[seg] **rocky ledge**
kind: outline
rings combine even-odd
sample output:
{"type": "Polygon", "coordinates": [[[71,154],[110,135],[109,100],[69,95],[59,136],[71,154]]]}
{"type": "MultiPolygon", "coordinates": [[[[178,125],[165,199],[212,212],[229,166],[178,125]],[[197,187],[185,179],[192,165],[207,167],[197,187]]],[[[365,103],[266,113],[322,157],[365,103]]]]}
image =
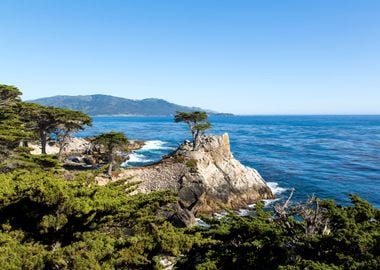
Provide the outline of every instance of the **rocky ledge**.
{"type": "Polygon", "coordinates": [[[226,207],[233,208],[245,207],[248,205],[263,199],[272,199],[274,196],[271,190],[257,171],[243,165],[233,157],[230,148],[229,137],[227,133],[221,136],[206,136],[202,137],[199,149],[193,152],[191,142],[185,142],[175,151],[157,163],[149,166],[139,167],[134,167],[126,169],[118,175],[117,179],[124,178],[132,179],[128,181],[141,181],[137,190],[139,192],[148,192],[160,190],[171,190],[178,193],[180,198],[180,205],[184,211],[188,211],[195,215],[202,213],[211,213],[222,209],[226,207]]]}

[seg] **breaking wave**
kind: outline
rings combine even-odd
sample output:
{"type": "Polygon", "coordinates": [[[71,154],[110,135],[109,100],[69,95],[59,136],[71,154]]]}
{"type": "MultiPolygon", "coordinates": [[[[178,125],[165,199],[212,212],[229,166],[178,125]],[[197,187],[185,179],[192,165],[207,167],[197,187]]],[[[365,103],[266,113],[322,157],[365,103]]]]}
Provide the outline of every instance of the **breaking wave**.
{"type": "Polygon", "coordinates": [[[149,140],[151,141],[146,141],[141,149],[134,151],[133,152],[129,154],[129,159],[121,165],[124,167],[133,166],[138,166],[145,165],[158,161],[162,158],[162,156],[166,154],[172,150],[174,150],[174,148],[167,145],[168,143],[163,141],[157,140],[149,140]]]}

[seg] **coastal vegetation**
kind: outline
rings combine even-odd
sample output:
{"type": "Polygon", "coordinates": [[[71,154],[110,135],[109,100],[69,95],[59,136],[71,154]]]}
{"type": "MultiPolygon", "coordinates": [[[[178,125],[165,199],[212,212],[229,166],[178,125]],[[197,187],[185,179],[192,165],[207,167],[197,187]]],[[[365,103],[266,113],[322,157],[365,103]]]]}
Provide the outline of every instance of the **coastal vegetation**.
{"type": "Polygon", "coordinates": [[[101,147],[105,147],[105,153],[107,158],[108,164],[108,174],[111,178],[114,165],[116,161],[116,151],[128,151],[128,140],[124,134],[120,132],[107,132],[109,133],[104,133],[97,136],[94,138],[93,143],[97,144],[101,147]]]}
{"type": "Polygon", "coordinates": [[[55,140],[60,144],[59,155],[60,156],[64,146],[65,146],[72,133],[84,129],[85,126],[90,126],[92,121],[90,117],[83,113],[78,111],[74,111],[66,109],[52,107],[48,107],[32,103],[23,102],[21,109],[21,118],[25,121],[27,129],[33,132],[38,136],[41,147],[41,153],[46,155],[46,146],[49,136],[55,135],[55,140]]]}
{"type": "Polygon", "coordinates": [[[209,224],[209,228],[197,228],[196,231],[200,232],[202,237],[210,240],[200,245],[196,243],[179,264],[179,269],[301,269],[380,269],[380,210],[374,208],[367,202],[352,194],[351,199],[352,205],[345,207],[336,204],[332,201],[321,201],[314,198],[304,204],[290,205],[281,205],[282,211],[269,211],[263,209],[263,204],[257,204],[254,216],[239,216],[233,213],[221,219],[210,218],[205,221],[209,224]]]}
{"type": "MultiPolygon", "coordinates": [[[[64,146],[66,137],[92,123],[90,118],[82,113],[22,102],[20,98],[21,93],[16,87],[0,84],[0,268],[5,269],[162,269],[167,261],[177,269],[380,269],[380,211],[361,198],[351,195],[351,205],[346,206],[338,205],[333,201],[323,201],[313,197],[304,203],[292,203],[290,199],[271,208],[264,208],[263,203],[258,203],[248,216],[240,216],[226,208],[227,214],[221,218],[203,216],[204,225],[185,228],[176,227],[165,217],[164,212],[170,211],[169,205],[178,202],[177,194],[168,191],[152,192],[148,194],[136,193],[136,183],[123,179],[100,186],[94,178],[105,171],[102,167],[97,170],[77,172],[71,180],[67,180],[59,158],[42,150],[40,155],[31,155],[27,144],[36,140],[45,145],[50,136],[64,146]]],[[[96,137],[94,141],[103,147],[108,158],[108,174],[112,175],[116,151],[125,149],[128,141],[123,133],[109,132],[96,137]]],[[[196,147],[198,138],[210,125],[206,113],[178,113],[175,121],[188,123],[196,147]]],[[[193,161],[188,161],[187,166],[194,167],[193,161]]]]}
{"type": "Polygon", "coordinates": [[[199,141],[201,137],[204,133],[207,130],[211,128],[211,124],[208,121],[208,116],[206,112],[200,111],[197,111],[193,112],[176,112],[176,113],[174,117],[175,122],[183,122],[187,124],[191,133],[192,136],[193,150],[196,150],[199,146],[199,141]]]}
{"type": "Polygon", "coordinates": [[[26,129],[26,122],[21,119],[20,114],[22,110],[22,103],[20,99],[21,92],[15,87],[7,85],[0,84],[0,99],[1,97],[0,106],[0,162],[4,160],[15,148],[19,146],[20,141],[24,140],[26,138],[30,138],[32,134],[26,129]]]}

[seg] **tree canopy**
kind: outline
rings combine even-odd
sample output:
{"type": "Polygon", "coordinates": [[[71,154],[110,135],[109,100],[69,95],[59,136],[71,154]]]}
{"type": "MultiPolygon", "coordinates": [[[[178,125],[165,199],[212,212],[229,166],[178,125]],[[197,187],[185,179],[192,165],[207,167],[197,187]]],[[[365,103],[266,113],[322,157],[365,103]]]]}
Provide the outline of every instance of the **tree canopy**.
{"type": "Polygon", "coordinates": [[[60,147],[59,156],[72,133],[82,129],[86,126],[91,125],[92,119],[84,113],[60,108],[48,107],[32,103],[22,102],[20,98],[22,92],[15,87],[7,85],[0,85],[0,171],[18,168],[31,168],[47,166],[52,167],[57,166],[57,161],[52,157],[46,156],[46,145],[49,137],[54,133],[54,137],[60,147]],[[19,147],[22,145],[27,145],[27,143],[38,139],[40,143],[43,156],[33,156],[29,154],[31,149],[19,147]]]}
{"type": "Polygon", "coordinates": [[[119,150],[127,151],[128,144],[128,140],[124,133],[120,132],[108,132],[99,135],[94,138],[93,143],[95,144],[99,144],[105,148],[108,162],[108,174],[111,178],[112,176],[113,166],[114,166],[116,159],[116,151],[119,150]]]}
{"type": "Polygon", "coordinates": [[[22,114],[21,114],[29,129],[34,132],[35,136],[39,138],[42,154],[46,154],[46,146],[49,135],[54,132],[60,145],[60,154],[68,139],[72,133],[82,129],[86,126],[90,126],[92,123],[92,119],[84,113],[67,109],[51,107],[47,107],[42,105],[31,103],[23,103],[22,106],[22,114]]]}
{"type": "Polygon", "coordinates": [[[30,135],[25,128],[25,124],[19,116],[21,109],[21,103],[20,99],[21,93],[17,88],[13,86],[5,85],[1,84],[0,87],[0,154],[0,162],[4,160],[9,154],[12,151],[19,145],[20,141],[26,138],[30,135]]]}
{"type": "Polygon", "coordinates": [[[205,131],[211,128],[211,124],[208,121],[208,116],[206,112],[196,111],[194,112],[177,112],[174,118],[174,119],[176,123],[181,122],[183,122],[187,124],[190,130],[192,136],[193,146],[193,150],[196,150],[198,148],[199,144],[200,137],[204,134],[205,131]]]}
{"type": "Polygon", "coordinates": [[[69,139],[73,133],[83,129],[87,126],[92,126],[92,118],[84,113],[67,109],[63,109],[59,108],[60,109],[55,109],[54,113],[54,117],[56,121],[56,124],[53,133],[54,133],[59,144],[59,151],[58,156],[60,157],[63,149],[67,144],[69,139]]]}
{"type": "Polygon", "coordinates": [[[184,256],[178,265],[179,269],[293,269],[380,269],[380,210],[375,208],[365,201],[356,196],[351,195],[352,206],[343,207],[332,201],[322,201],[315,199],[312,204],[308,203],[302,206],[296,205],[289,207],[285,216],[263,209],[263,204],[258,204],[254,213],[249,216],[238,216],[232,213],[220,219],[209,218],[204,220],[209,224],[209,228],[197,228],[196,231],[200,232],[203,238],[210,239],[201,245],[195,244],[191,251],[184,256]],[[321,230],[314,230],[312,234],[308,229],[311,220],[304,217],[307,211],[313,215],[306,215],[315,218],[320,218],[326,222],[317,225],[321,230]]]}
{"type": "Polygon", "coordinates": [[[9,85],[0,84],[0,108],[7,107],[5,106],[10,106],[11,104],[16,102],[20,102],[20,96],[22,95],[21,91],[17,88],[13,86],[9,85]]]}
{"type": "Polygon", "coordinates": [[[5,174],[0,174],[0,261],[2,269],[153,269],[158,263],[158,259],[162,254],[177,256],[189,249],[197,237],[184,234],[182,229],[175,228],[158,215],[158,211],[168,203],[176,200],[175,196],[168,192],[128,195],[133,189],[133,184],[126,184],[121,181],[103,186],[96,185],[92,175],[82,174],[72,181],[65,180],[55,173],[36,170],[31,172],[27,171],[21,171],[5,174]]]}

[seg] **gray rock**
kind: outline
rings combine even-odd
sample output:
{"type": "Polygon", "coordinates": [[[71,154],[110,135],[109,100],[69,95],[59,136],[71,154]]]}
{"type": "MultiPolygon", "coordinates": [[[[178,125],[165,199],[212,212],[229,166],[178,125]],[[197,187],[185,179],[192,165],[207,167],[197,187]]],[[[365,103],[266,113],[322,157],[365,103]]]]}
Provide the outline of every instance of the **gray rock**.
{"type": "Polygon", "coordinates": [[[259,173],[254,169],[246,167],[234,158],[230,150],[229,137],[227,133],[221,136],[206,136],[202,137],[199,149],[194,152],[190,143],[186,142],[179,147],[176,151],[159,162],[153,165],[142,167],[129,168],[125,170],[120,174],[119,178],[123,178],[132,177],[132,181],[142,181],[138,188],[138,192],[149,192],[157,190],[171,190],[178,193],[182,204],[185,208],[195,214],[215,212],[226,207],[231,208],[236,208],[243,207],[263,199],[273,199],[274,195],[259,173]]]}
{"type": "Polygon", "coordinates": [[[196,224],[196,222],[194,214],[179,203],[174,203],[167,206],[166,209],[158,213],[158,215],[164,217],[175,226],[178,227],[190,227],[196,224]]]}

